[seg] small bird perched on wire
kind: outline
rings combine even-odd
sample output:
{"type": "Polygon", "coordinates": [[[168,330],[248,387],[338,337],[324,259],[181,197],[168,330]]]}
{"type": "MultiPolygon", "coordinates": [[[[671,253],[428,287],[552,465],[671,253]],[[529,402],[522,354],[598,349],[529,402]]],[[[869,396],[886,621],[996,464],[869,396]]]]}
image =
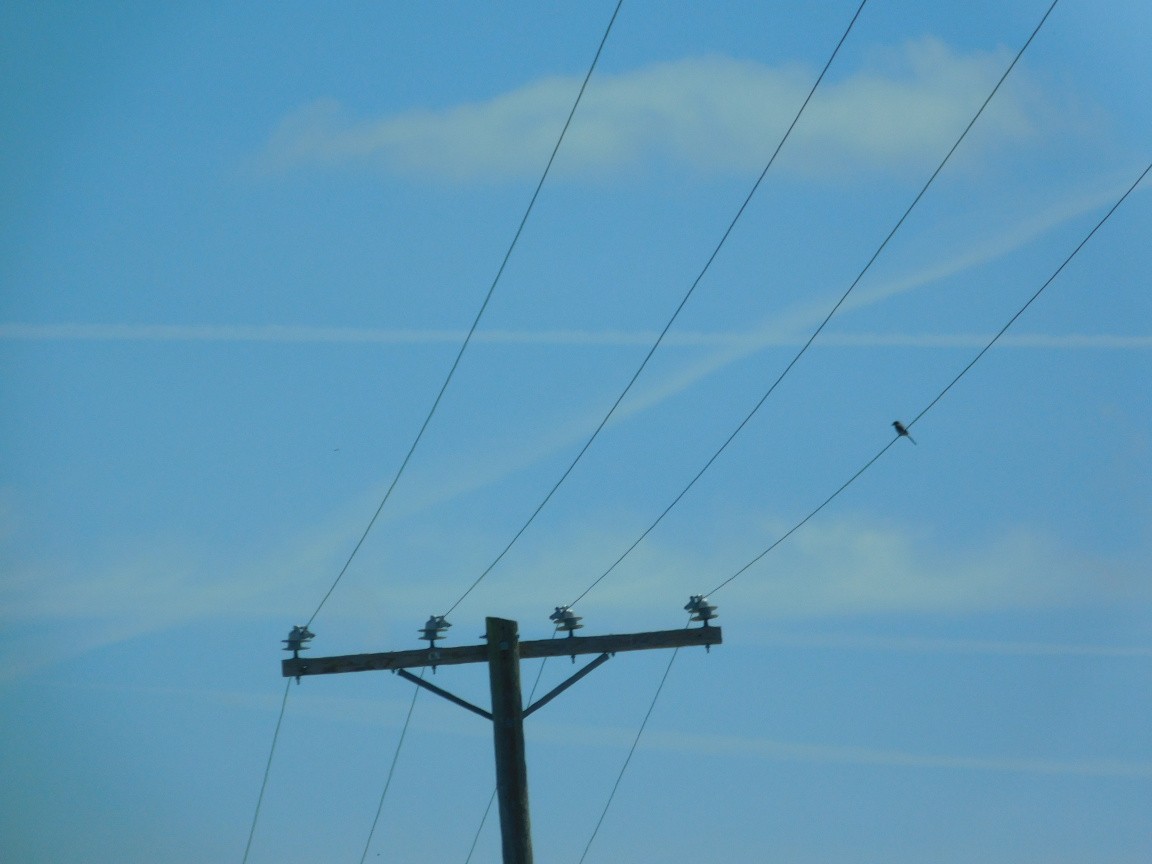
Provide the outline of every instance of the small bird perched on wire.
{"type": "Polygon", "coordinates": [[[906,437],[915,445],[916,443],[902,422],[898,420],[892,422],[892,425],[896,431],[896,432],[899,437],[906,437]]]}

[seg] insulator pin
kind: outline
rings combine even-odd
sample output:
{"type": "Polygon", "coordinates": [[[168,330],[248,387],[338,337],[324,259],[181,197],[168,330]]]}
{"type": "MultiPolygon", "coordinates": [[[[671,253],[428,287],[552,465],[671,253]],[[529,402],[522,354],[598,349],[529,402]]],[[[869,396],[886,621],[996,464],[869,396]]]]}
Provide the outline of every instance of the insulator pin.
{"type": "Polygon", "coordinates": [[[567,606],[557,606],[552,614],[549,615],[549,619],[555,622],[557,632],[567,632],[570,637],[574,635],[574,631],[583,627],[584,625],[579,623],[583,617],[577,615],[567,606]]]}
{"type": "Polygon", "coordinates": [[[285,644],[284,650],[293,652],[294,658],[298,656],[298,651],[305,650],[309,647],[306,643],[313,639],[315,635],[305,626],[298,625],[293,627],[287,639],[282,640],[285,644]]]}
{"type": "Polygon", "coordinates": [[[444,638],[444,632],[452,626],[443,615],[431,615],[422,629],[418,631],[421,635],[421,638],[428,641],[430,648],[435,648],[435,642],[444,638]]]}
{"type": "Polygon", "coordinates": [[[709,621],[719,617],[716,613],[717,607],[709,602],[707,597],[703,595],[691,595],[689,603],[683,608],[690,613],[690,620],[695,621],[702,622],[705,627],[709,626],[709,621]]]}

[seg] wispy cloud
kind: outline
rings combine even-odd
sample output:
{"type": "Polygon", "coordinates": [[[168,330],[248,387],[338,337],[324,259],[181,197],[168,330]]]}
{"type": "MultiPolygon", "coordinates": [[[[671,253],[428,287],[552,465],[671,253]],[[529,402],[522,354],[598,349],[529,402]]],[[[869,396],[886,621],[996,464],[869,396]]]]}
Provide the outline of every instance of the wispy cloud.
{"type": "Polygon", "coordinates": [[[968,639],[952,639],[894,636],[864,636],[860,635],[791,633],[787,634],[766,634],[752,637],[757,644],[810,649],[916,653],[981,655],[1007,657],[1147,658],[1152,658],[1152,646],[1103,645],[968,639]]]}
{"type": "MultiPolygon", "coordinates": [[[[905,527],[857,518],[814,520],[713,599],[754,613],[761,622],[886,615],[960,615],[1030,609],[1035,610],[1148,603],[1152,597],[1136,563],[1147,551],[1133,551],[1132,557],[1114,560],[1079,552],[1048,531],[1020,524],[959,547],[938,537],[917,533],[905,527]]],[[[791,526],[781,522],[756,520],[749,514],[731,513],[697,529],[709,541],[682,548],[673,539],[649,538],[628,563],[593,591],[581,605],[605,615],[617,609],[644,609],[651,597],[695,593],[726,578],[791,526]]],[[[588,541],[588,552],[574,556],[579,560],[596,560],[605,556],[594,548],[626,548],[626,542],[598,537],[588,541]]],[[[585,545],[573,540],[563,548],[581,553],[585,545]]],[[[591,580],[582,574],[583,586],[591,580]]]]}
{"type": "MultiPolygon", "coordinates": [[[[960,614],[992,610],[1053,608],[1078,603],[1146,602],[1149,590],[1124,565],[1076,554],[1055,538],[1019,527],[960,551],[894,526],[843,519],[811,524],[775,553],[773,559],[746,573],[725,592],[739,595],[741,605],[777,620],[897,613],[960,614]]],[[[23,568],[11,562],[0,592],[0,623],[10,629],[50,628],[51,652],[18,640],[5,642],[5,670],[19,672],[18,654],[50,662],[130,638],[221,615],[291,620],[311,610],[300,608],[300,599],[319,596],[350,546],[364,508],[369,495],[307,532],[295,528],[279,550],[246,561],[222,560],[205,549],[145,539],[116,560],[60,560],[23,568]]],[[[430,569],[425,561],[415,572],[444,572],[455,576],[411,578],[412,563],[425,558],[421,535],[437,536],[434,512],[425,520],[408,521],[403,537],[389,544],[389,560],[369,552],[327,615],[341,619],[341,629],[355,637],[362,625],[378,635],[390,619],[388,608],[438,608],[459,588],[459,575],[477,567],[476,550],[491,545],[458,531],[458,542],[430,569]]],[[[731,550],[749,547],[749,536],[772,540],[774,526],[747,513],[741,519],[726,513],[709,529],[718,541],[689,547],[652,537],[623,571],[606,581],[581,605],[611,614],[651,613],[651,597],[697,590],[703,573],[713,582],[741,563],[731,550]]],[[[594,576],[588,565],[633,539],[616,518],[601,514],[565,528],[549,547],[566,550],[560,560],[520,556],[493,578],[503,606],[516,605],[509,597],[508,584],[533,584],[564,602],[594,576]],[[552,572],[548,585],[540,585],[539,572],[552,572]]],[[[960,650],[962,646],[900,644],[900,650],[960,650]]],[[[1066,649],[1025,646],[1017,650],[1059,653],[1066,649]]],[[[505,611],[536,616],[529,605],[505,611]]],[[[1102,657],[1125,653],[1101,648],[1102,657]]],[[[972,650],[1010,650],[986,645],[972,650]]]]}
{"type": "MultiPolygon", "coordinates": [[[[276,551],[244,560],[226,560],[203,548],[145,538],[114,560],[94,560],[90,554],[24,567],[10,561],[0,592],[0,624],[10,635],[0,648],[0,681],[17,679],[107,646],[204,620],[281,618],[286,626],[304,615],[333,578],[378,490],[373,490],[310,529],[295,527],[276,551]]],[[[1135,567],[1074,553],[1056,538],[1019,527],[959,550],[896,526],[844,519],[809,524],[761,565],[746,573],[722,593],[739,599],[738,607],[777,622],[888,614],[966,614],[990,611],[1058,609],[1072,605],[1144,604],[1152,598],[1135,567]]],[[[460,574],[474,574],[491,539],[456,528],[451,548],[437,541],[437,560],[429,564],[423,539],[440,537],[434,509],[423,518],[407,519],[402,535],[392,531],[387,556],[369,549],[324,613],[325,651],[341,653],[362,644],[410,644],[418,621],[397,620],[391,609],[439,609],[461,589],[460,574]]],[[[675,603],[663,612],[653,609],[652,597],[689,594],[740,565],[732,550],[749,547],[750,536],[771,541],[780,527],[752,515],[717,514],[717,524],[700,530],[717,541],[687,547],[655,536],[580,605],[601,618],[679,620],[675,603]]],[[[547,546],[565,553],[541,558],[544,552],[515,556],[468,602],[489,603],[497,596],[501,613],[530,623],[540,618],[540,595],[555,603],[567,602],[597,574],[589,565],[634,539],[615,514],[595,514],[563,529],[547,546]],[[529,584],[533,591],[509,590],[529,584]]],[[[1147,657],[1151,652],[1141,647],[869,639],[850,637],[780,636],[768,627],[763,639],[789,639],[818,647],[861,647],[872,650],[1096,656],[1102,658],[1147,657]]]]}
{"type": "Polygon", "coordinates": [[[10,635],[0,646],[0,681],[17,679],[40,669],[113,645],[201,620],[241,617],[281,617],[288,622],[302,613],[298,599],[314,596],[320,587],[317,580],[335,573],[341,554],[347,555],[357,523],[347,511],[370,512],[369,501],[356,499],[325,522],[300,533],[288,533],[274,552],[225,555],[194,538],[146,535],[117,543],[115,551],[103,554],[59,552],[23,562],[14,555],[4,556],[4,579],[0,581],[0,626],[10,635]]]}
{"type": "Polygon", "coordinates": [[[726,735],[696,735],[654,732],[644,740],[647,746],[683,752],[758,758],[777,761],[922,769],[944,769],[1019,774],[1062,775],[1109,778],[1152,778],[1152,763],[1127,760],[1068,760],[927,754],[907,751],[848,746],[810,745],[764,738],[726,735]]]}
{"type": "Polygon", "coordinates": [[[952,548],[932,537],[920,536],[902,528],[843,518],[808,525],[762,563],[733,582],[730,590],[755,608],[771,609],[781,616],[810,616],[888,613],[934,613],[961,614],[995,610],[1055,607],[1084,603],[1089,605],[1150,597],[1148,591],[1128,566],[1080,553],[1046,532],[1019,525],[964,548],[952,548]]]}
{"type": "MultiPolygon", "coordinates": [[[[301,326],[271,324],[257,325],[104,324],[85,323],[33,324],[11,322],[0,324],[0,339],[38,341],[188,342],[301,343],[349,343],[404,344],[459,343],[466,334],[462,331],[432,330],[405,330],[339,327],[301,326]]],[[[491,341],[501,341],[497,335],[491,341]]]]}
{"type": "MultiPolygon", "coordinates": [[[[751,61],[714,56],[668,62],[594,80],[566,141],[558,171],[601,174],[639,165],[670,164],[704,172],[743,171],[759,167],[809,88],[814,72],[795,66],[773,67],[751,61]]],[[[272,136],[261,159],[266,168],[281,168],[306,164],[373,164],[395,173],[429,176],[454,181],[486,180],[537,173],[540,155],[549,152],[580,80],[559,77],[538,81],[483,102],[434,111],[415,111],[377,119],[353,119],[334,99],[305,106],[284,120],[272,136]]],[[[858,167],[900,167],[910,159],[931,158],[954,137],[1007,64],[1005,51],[958,53],[937,39],[928,38],[873,53],[869,66],[824,86],[797,131],[787,162],[794,170],[824,173],[858,167]]],[[[1001,94],[985,119],[985,140],[1000,143],[1034,138],[1054,121],[1033,88],[1017,86],[1001,94]]]]}
{"type": "MultiPolygon", "coordinates": [[[[926,289],[939,282],[1000,259],[1072,219],[1099,210],[1116,199],[1117,185],[1108,182],[1088,192],[1060,192],[1016,222],[984,225],[984,233],[963,250],[937,262],[905,274],[873,284],[863,282],[847,299],[833,321],[835,327],[854,311],[872,307],[895,297],[926,289]]],[[[617,416],[621,417],[641,412],[672,397],[737,361],[777,345],[801,345],[829,312],[847,284],[819,300],[805,300],[768,317],[737,341],[718,346],[716,351],[634,396],[617,416]]],[[[820,334],[819,346],[891,347],[982,348],[992,335],[960,334],[839,334],[828,332],[820,334]]],[[[1107,347],[1145,349],[1147,337],[1110,337],[1102,333],[1099,339],[1075,333],[1064,336],[1026,335],[1011,333],[996,343],[1002,346],[1063,348],[1107,347]]],[[[1034,286],[1027,286],[1021,297],[1034,291],[1034,286]]]]}
{"type": "MultiPolygon", "coordinates": [[[[465,331],[268,325],[184,325],[68,323],[56,324],[12,323],[0,323],[0,340],[38,342],[84,341],[103,342],[201,342],[294,344],[459,345],[466,335],[465,331]]],[[[478,330],[471,339],[476,344],[600,348],[648,346],[658,337],[657,331],[540,330],[536,331],[478,330]]],[[[931,334],[862,332],[858,333],[827,333],[820,343],[832,347],[866,348],[877,347],[948,348],[982,347],[992,333],[931,334]]],[[[1143,351],[1152,348],[1152,336],[1100,334],[1034,334],[1005,335],[998,344],[1007,347],[1065,350],[1087,349],[1143,351]]],[[[799,347],[806,341],[799,336],[761,330],[746,332],[669,332],[661,343],[668,347],[717,347],[753,352],[769,347],[799,347]]]]}
{"type": "MultiPolygon", "coordinates": [[[[713,733],[693,734],[674,731],[651,730],[644,735],[641,747],[692,755],[785,762],[926,770],[953,770],[1031,775],[1055,775],[1120,779],[1152,777],[1152,762],[1123,759],[1058,759],[936,754],[861,746],[804,743],[754,736],[713,733]]],[[[574,742],[595,746],[627,747],[635,737],[635,729],[600,727],[592,729],[555,722],[540,722],[533,728],[538,737],[566,743],[574,742]]]]}

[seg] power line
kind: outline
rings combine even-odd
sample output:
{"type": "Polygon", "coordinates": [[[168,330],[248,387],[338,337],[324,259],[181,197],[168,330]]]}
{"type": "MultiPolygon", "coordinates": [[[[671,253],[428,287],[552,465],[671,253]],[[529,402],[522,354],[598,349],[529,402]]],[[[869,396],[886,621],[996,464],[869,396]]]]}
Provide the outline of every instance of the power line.
{"type": "Polygon", "coordinates": [[[488,800],[488,802],[474,836],[467,856],[464,863],[467,864],[471,861],[483,829],[486,823],[497,794],[497,789],[494,788],[488,800]]]}
{"type": "Polygon", "coordinates": [[[1055,279],[1088,242],[1097,231],[1112,215],[1152,169],[1151,162],[1135,181],[1112,206],[1053,273],[1028,300],[958,374],[908,425],[910,427],[920,420],[981,358],[1001,337],[1009,328],[1055,279]]]}
{"type": "Polygon", "coordinates": [[[274,730],[268,755],[247,841],[242,859],[242,864],[247,862],[255,833],[265,792],[268,783],[273,757],[285,712],[291,682],[290,678],[286,683],[282,700],[274,730]]]}
{"type": "Polygon", "coordinates": [[[672,653],[661,679],[614,783],[605,805],[580,857],[578,864],[583,863],[601,827],[627,769],[639,743],[641,737],[654,710],[657,701],[663,689],[679,650],[677,647],[672,653]]]}
{"type": "MultiPolygon", "coordinates": [[[[402,747],[411,722],[417,697],[420,691],[420,686],[414,686],[412,697],[386,777],[385,782],[360,860],[360,864],[364,864],[382,811],[385,800],[389,791],[402,747]]],[[[420,679],[423,679],[425,670],[421,669],[420,679]]]]}
{"type": "MultiPolygon", "coordinates": [[[[910,427],[920,420],[983,356],[1007,331],[1031,304],[1044,292],[1152,170],[1151,162],[1045,281],[1011,317],[975,356],[908,425],[910,427]]],[[[678,652],[677,648],[672,654],[610,792],[604,807],[593,829],[578,863],[583,864],[614,800],[625,773],[636,750],[667,680],[678,652]]],[[[876,463],[900,437],[891,440],[829,496],[778,539],[732,575],[707,593],[714,594],[753,566],[814,517],[876,463]]],[[[484,820],[482,820],[465,863],[471,860],[484,820]]],[[[485,820],[492,804],[491,798],[484,815],[485,820]]],[[[541,679],[538,673],[536,683],[541,679]]]]}
{"type": "Polygon", "coordinates": [[[1059,0],[1054,0],[974,115],[915,197],[843,294],[760,399],[690,481],[632,544],[568,606],[573,606],[582,599],[623,562],[663,520],[700,479],[752,419],[817,338],[872,266],[917,205],[966,137],[1042,27],[1059,0]]]}
{"type": "MultiPolygon", "coordinates": [[[[347,571],[384,508],[413,455],[433,417],[453,377],[503,274],[548,176],[599,59],[624,0],[618,0],[554,147],[498,269],[440,388],[426,416],[378,506],[339,572],[305,624],[305,629],[311,625],[347,571]]],[[[402,744],[411,720],[418,688],[416,688],[393,758],[361,861],[366,857],[392,779],[402,744]]],[[[243,860],[246,864],[269,775],[273,756],[287,700],[288,691],[286,687],[272,742],[243,860]]]]}
{"type": "MultiPolygon", "coordinates": [[[[1024,312],[1052,283],[1152,170],[1152,163],[1148,164],[1137,178],[1043,283],[974,357],[907,425],[909,429],[940,401],[960,379],[964,377],[1024,312]]],[[[723,588],[766,556],[843,492],[884,455],[900,436],[891,440],[835,491],[783,535],[738,570],[707,593],[712,594],[723,588]]]]}
{"type": "Polygon", "coordinates": [[[888,442],[883,448],[859,469],[833,493],[773,543],[738,570],[707,593],[711,595],[724,587],[754,565],[778,546],[816,515],[851,485],[887,451],[899,437],[888,442]]]}
{"type": "Polygon", "coordinates": [[[304,626],[310,626],[341,580],[369,534],[406,468],[432,419],[474,335],[530,216],[583,96],[623,2],[618,0],[595,54],[540,179],[481,305],[420,428],[376,510],[335,579],[304,626]]]}
{"type": "MultiPolygon", "coordinates": [[[[1152,161],[1124,192],[1092,228],[1045,281],[1011,317],[977,354],[934,398],[908,425],[913,425],[936,405],[960,379],[964,377],[1014,323],[1060,274],[1085,246],[1112,215],[1152,170],[1152,161]]],[[[707,593],[713,594],[723,588],[771,552],[809,521],[828,505],[878,461],[900,437],[897,435],[866,462],[834,492],[772,544],[718,585],[707,593]]],[[[616,790],[620,788],[620,783],[647,725],[664,686],[676,657],[677,649],[669,660],[647,711],[641,723],[623,764],[620,769],[606,803],[579,860],[579,864],[583,863],[597,835],[616,794],[616,790]]]]}
{"type": "MultiPolygon", "coordinates": [[[[530,214],[609,33],[606,30],[595,58],[554,150],[553,151],[543,176],[538,184],[510,247],[488,291],[487,295],[416,438],[392,481],[383,499],[348,559],[308,621],[310,624],[326,602],[350,565],[358,550],[362,546],[412,456],[427,426],[428,426],[473,335],[530,214]]],[[[753,410],[692,481],[641,537],[613,566],[576,599],[581,599],[620,562],[658,524],[708,468],[742,429],[823,329],[921,198],[1003,82],[1059,0],[1054,0],[1041,21],[952,149],[852,285],[808,340],[807,342],[753,410]]],[[[908,425],[910,427],[916,423],[943,398],[956,383],[972,368],[1055,279],[1088,242],[1100,227],[1111,217],[1128,196],[1140,183],[1152,169],[1152,164],[1145,168],[1139,177],[1082,240],[1045,282],[1020,308],[997,333],[954,378],[940,392],[908,425]]],[[[454,610],[492,569],[528,527],[562,482],[565,480],[639,376],[645,366],[689,298],[687,294],[649,352],[641,366],[605,418],[568,469],[517,535],[501,554],[470,588],[456,602],[449,611],[454,610]]],[[[710,594],[724,587],[760,560],[778,545],[812,518],[856,480],[889,449],[897,439],[892,440],[829,497],[774,543],[734,574],[722,582],[710,594]]],[[[612,789],[603,812],[601,814],[581,857],[583,862],[603,822],[671,670],[672,662],[675,660],[675,651],[662,678],[622,768],[612,789]]],[[[247,862],[261,808],[262,802],[268,783],[272,761],[283,719],[284,718],[289,686],[286,685],[243,858],[247,862]]],[[[402,744],[411,720],[418,689],[414,692],[361,860],[362,863],[366,858],[393,777],[402,744]]],[[[700,281],[726,240],[772,162],[766,167],[710,258],[689,291],[689,296],[700,281]]],[[[774,159],[801,115],[798,113],[784,138],[771,158],[774,159]]],[[[623,1],[618,3],[607,30],[610,30],[623,1]]],[[[867,1],[862,2],[853,19],[853,24],[867,1]]],[[[815,90],[815,84],[808,95],[809,100],[815,90]]],[[[847,30],[841,40],[841,45],[849,32],[847,30]]],[[[477,841],[473,841],[473,850],[477,841]]],[[[804,105],[809,104],[806,98],[804,105]]],[[[544,666],[541,664],[541,674],[544,666]]],[[[537,683],[539,682],[539,675],[537,676],[537,683]]],[[[481,828],[484,826],[481,821],[481,828]]]]}
{"type": "Polygon", "coordinates": [[[700,271],[684,295],[636,370],[604,416],[568,466],[517,532],[501,551],[448,609],[444,614],[451,614],[502,560],[537,517],[581,460],[632,388],[661,344],[688,301],[708,271],[753,198],[795,127],[863,10],[868,0],[862,1],[762,171],[756,180],[700,271]]]}

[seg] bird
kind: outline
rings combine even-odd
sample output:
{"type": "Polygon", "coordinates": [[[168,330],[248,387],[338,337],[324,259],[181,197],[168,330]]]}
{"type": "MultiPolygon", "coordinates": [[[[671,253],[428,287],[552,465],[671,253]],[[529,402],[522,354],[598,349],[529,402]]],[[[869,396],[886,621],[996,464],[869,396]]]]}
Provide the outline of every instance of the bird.
{"type": "Polygon", "coordinates": [[[891,424],[899,437],[906,437],[915,445],[916,443],[902,422],[897,420],[891,424]]]}

